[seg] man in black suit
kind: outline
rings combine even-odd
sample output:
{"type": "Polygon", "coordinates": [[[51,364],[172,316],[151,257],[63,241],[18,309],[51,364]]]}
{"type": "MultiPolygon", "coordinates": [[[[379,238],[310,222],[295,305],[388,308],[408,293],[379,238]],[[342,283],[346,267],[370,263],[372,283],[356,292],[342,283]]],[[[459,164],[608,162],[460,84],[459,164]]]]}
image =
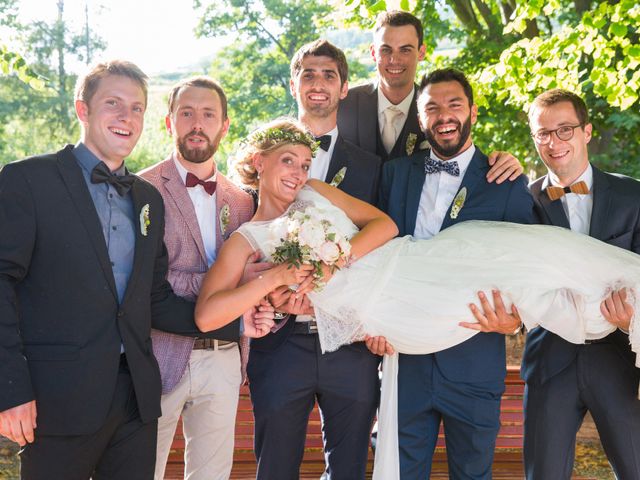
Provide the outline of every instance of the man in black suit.
{"type": "MultiPolygon", "coordinates": [[[[193,321],[193,305],[175,296],[166,280],[167,254],[163,241],[164,209],[160,195],[150,184],[128,173],[123,163],[141,135],[147,99],[146,76],[132,63],[121,61],[99,64],[77,82],[75,107],[82,129],[81,141],[56,153],[34,157],[5,166],[0,173],[0,321],[0,433],[23,446],[21,457],[23,479],[152,479],[154,470],[157,418],[160,414],[160,376],[151,346],[150,328],[156,328],[196,337],[199,333],[193,321]]],[[[222,340],[237,340],[240,328],[237,321],[209,335],[222,340]]],[[[256,323],[245,321],[245,333],[257,335],[256,323]]],[[[262,332],[271,324],[265,320],[262,332]]]]}
{"type": "MultiPolygon", "coordinates": [[[[526,382],[524,456],[527,479],[570,479],[574,462],[576,434],[588,409],[595,420],[605,452],[618,479],[637,479],[640,471],[640,403],[637,399],[640,376],[628,338],[629,325],[634,314],[633,307],[625,301],[629,292],[613,291],[601,306],[602,315],[617,329],[603,338],[591,338],[583,345],[575,345],[540,327],[533,329],[528,335],[523,357],[522,376],[526,382]]],[[[548,173],[530,185],[540,223],[564,227],[640,254],[640,183],[632,178],[603,172],[589,162],[587,146],[593,134],[586,106],[581,98],[570,92],[557,89],[543,93],[536,98],[529,113],[530,128],[539,156],[548,168],[548,173]]]]}
{"type": "MultiPolygon", "coordinates": [[[[258,479],[294,480],[299,478],[299,470],[304,452],[306,429],[310,412],[316,399],[322,412],[324,448],[328,480],[365,478],[369,438],[379,394],[378,370],[379,358],[368,351],[363,341],[345,346],[334,352],[322,354],[312,309],[308,306],[290,312],[301,313],[282,320],[277,331],[251,344],[248,372],[256,426],[255,449],[258,460],[258,479]]],[[[292,59],[290,89],[298,104],[298,117],[319,139],[321,145],[311,165],[310,177],[322,179],[348,193],[370,203],[375,202],[380,166],[379,158],[342,139],[336,126],[338,101],[346,95],[348,68],[344,53],[326,40],[319,40],[301,47],[292,59]]],[[[284,310],[288,308],[283,303],[288,296],[281,288],[278,299],[271,299],[284,310]]]]}

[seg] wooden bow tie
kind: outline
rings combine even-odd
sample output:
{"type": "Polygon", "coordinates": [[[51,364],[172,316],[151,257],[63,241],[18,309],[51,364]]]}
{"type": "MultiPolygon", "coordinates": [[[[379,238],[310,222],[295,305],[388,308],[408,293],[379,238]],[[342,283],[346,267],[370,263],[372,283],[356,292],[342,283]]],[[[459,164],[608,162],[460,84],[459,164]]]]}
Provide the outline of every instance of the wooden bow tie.
{"type": "Polygon", "coordinates": [[[584,181],[580,181],[575,183],[570,186],[564,187],[550,186],[546,187],[546,192],[550,200],[553,201],[559,199],[567,193],[585,194],[589,194],[589,189],[587,185],[584,181]]]}

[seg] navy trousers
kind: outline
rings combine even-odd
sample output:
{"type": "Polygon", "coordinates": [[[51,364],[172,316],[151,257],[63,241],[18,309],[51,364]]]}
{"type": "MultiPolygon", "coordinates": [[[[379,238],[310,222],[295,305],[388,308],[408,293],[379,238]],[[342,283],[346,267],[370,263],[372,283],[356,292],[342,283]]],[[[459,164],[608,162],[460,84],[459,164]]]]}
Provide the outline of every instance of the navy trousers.
{"type": "Polygon", "coordinates": [[[255,420],[255,450],[258,463],[257,480],[297,480],[304,452],[306,430],[310,413],[316,400],[320,406],[327,477],[331,480],[359,480],[365,478],[370,433],[379,398],[378,357],[370,353],[362,342],[345,346],[334,352],[322,354],[317,335],[292,333],[279,348],[268,352],[251,350],[248,367],[248,373],[255,420]]]}

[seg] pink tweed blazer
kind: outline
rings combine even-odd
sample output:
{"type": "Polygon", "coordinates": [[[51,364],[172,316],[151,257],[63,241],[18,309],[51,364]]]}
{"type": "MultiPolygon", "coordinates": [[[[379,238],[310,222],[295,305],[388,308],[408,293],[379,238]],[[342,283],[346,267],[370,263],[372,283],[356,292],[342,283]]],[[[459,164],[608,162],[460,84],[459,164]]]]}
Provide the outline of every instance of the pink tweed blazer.
{"type": "MultiPolygon", "coordinates": [[[[175,152],[167,159],[141,172],[140,175],[156,187],[162,196],[165,204],[165,241],[168,252],[169,269],[168,279],[176,294],[192,300],[197,298],[207,267],[205,252],[202,238],[192,201],[174,163],[175,152]]],[[[243,223],[249,220],[253,214],[254,206],[251,196],[229,181],[225,176],[218,172],[216,193],[217,215],[210,220],[216,223],[216,247],[218,251],[225,239],[243,223]],[[220,218],[220,211],[228,205],[229,221],[223,233],[220,218]]],[[[162,381],[162,394],[172,391],[184,374],[194,343],[193,338],[152,330],[153,350],[159,364],[162,381]]],[[[241,345],[243,364],[243,372],[248,352],[248,341],[242,338],[241,345]]]]}

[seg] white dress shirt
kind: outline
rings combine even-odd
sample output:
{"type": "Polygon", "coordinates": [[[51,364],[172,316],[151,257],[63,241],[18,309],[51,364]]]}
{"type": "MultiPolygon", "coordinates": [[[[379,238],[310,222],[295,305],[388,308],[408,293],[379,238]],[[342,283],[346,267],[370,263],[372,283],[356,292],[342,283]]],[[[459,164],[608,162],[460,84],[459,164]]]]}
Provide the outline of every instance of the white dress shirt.
{"type": "MultiPolygon", "coordinates": [[[[216,197],[217,193],[210,195],[205,191],[202,185],[188,188],[186,187],[194,207],[206,255],[207,265],[210,267],[216,259],[216,222],[217,218],[216,197]]],[[[175,157],[174,161],[182,181],[186,184],[186,177],[188,172],[175,157]]],[[[217,169],[213,176],[204,181],[216,181],[217,173],[217,169]]]]}
{"type": "MultiPolygon", "coordinates": [[[[593,169],[589,163],[586,169],[573,183],[584,181],[589,189],[589,194],[566,193],[561,198],[562,205],[570,224],[570,228],[572,231],[588,235],[590,230],[590,223],[593,205],[593,195],[592,191],[593,185],[593,169]]],[[[549,185],[561,187],[554,175],[547,175],[547,182],[545,187],[549,185]]]]}
{"type": "MultiPolygon", "coordinates": [[[[440,172],[426,175],[419,204],[414,233],[414,237],[420,239],[429,239],[439,232],[446,214],[453,200],[459,189],[466,171],[476,150],[473,143],[468,149],[448,161],[457,161],[461,175],[456,177],[444,172],[440,172]]],[[[431,149],[430,156],[436,160],[441,160],[431,149]]]]}
{"type": "Polygon", "coordinates": [[[336,142],[338,134],[338,128],[337,126],[324,135],[331,135],[331,143],[328,151],[318,148],[316,155],[313,159],[311,165],[309,172],[309,178],[317,179],[323,181],[325,181],[336,142]]]}
{"type": "Polygon", "coordinates": [[[386,122],[384,112],[390,107],[394,106],[404,114],[395,118],[394,126],[396,134],[394,144],[400,134],[408,116],[409,110],[414,99],[415,89],[412,88],[411,92],[399,104],[395,105],[386,98],[379,85],[377,89],[378,101],[378,124],[381,136],[386,122]]]}

